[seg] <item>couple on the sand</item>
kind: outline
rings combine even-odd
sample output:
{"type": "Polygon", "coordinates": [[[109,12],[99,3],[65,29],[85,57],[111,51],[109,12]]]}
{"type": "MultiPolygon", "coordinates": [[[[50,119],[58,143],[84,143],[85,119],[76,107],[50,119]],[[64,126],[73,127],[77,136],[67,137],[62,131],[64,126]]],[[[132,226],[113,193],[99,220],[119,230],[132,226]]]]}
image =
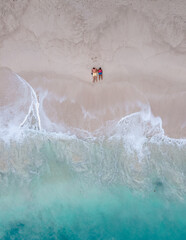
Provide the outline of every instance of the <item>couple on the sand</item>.
{"type": "Polygon", "coordinates": [[[93,76],[93,83],[97,82],[98,80],[97,76],[99,75],[99,80],[103,80],[103,72],[101,67],[98,69],[94,67],[92,69],[92,73],[91,73],[93,76]]]}

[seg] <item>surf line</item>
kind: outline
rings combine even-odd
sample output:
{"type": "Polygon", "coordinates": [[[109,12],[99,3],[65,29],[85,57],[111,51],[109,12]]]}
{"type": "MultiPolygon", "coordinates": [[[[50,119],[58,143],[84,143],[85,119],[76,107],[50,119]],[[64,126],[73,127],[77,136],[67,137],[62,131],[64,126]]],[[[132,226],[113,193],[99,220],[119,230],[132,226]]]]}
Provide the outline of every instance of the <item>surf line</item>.
{"type": "Polygon", "coordinates": [[[37,130],[41,130],[41,122],[39,114],[39,104],[36,93],[35,92],[31,85],[23,79],[18,75],[16,73],[16,75],[21,82],[28,87],[31,91],[31,99],[32,101],[30,106],[29,109],[28,113],[25,117],[23,121],[20,125],[20,127],[24,127],[24,126],[28,125],[29,128],[37,130]],[[32,126],[33,117],[35,118],[36,122],[33,127],[33,124],[32,126]],[[31,119],[31,121],[28,120],[31,119]]]}

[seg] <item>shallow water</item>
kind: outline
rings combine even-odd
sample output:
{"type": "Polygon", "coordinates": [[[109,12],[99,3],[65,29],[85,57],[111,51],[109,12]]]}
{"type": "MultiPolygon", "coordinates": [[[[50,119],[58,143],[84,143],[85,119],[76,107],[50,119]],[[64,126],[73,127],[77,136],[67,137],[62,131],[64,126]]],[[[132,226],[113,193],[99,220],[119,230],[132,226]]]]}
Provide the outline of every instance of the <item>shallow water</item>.
{"type": "Polygon", "coordinates": [[[14,204],[9,207],[9,198],[3,205],[7,207],[5,211],[1,211],[1,233],[1,239],[150,239],[183,239],[186,233],[185,228],[185,203],[178,203],[163,199],[153,194],[147,197],[142,197],[134,194],[120,186],[115,186],[111,188],[91,189],[84,191],[80,190],[76,185],[57,184],[52,186],[48,184],[36,189],[32,190],[32,198],[22,196],[23,189],[18,192],[14,195],[14,204]],[[75,194],[73,188],[76,187],[75,194]]]}
{"type": "Polygon", "coordinates": [[[159,140],[159,144],[152,142],[147,142],[148,155],[141,156],[140,160],[132,153],[127,151],[122,139],[94,139],[79,139],[73,136],[63,136],[36,132],[31,130],[22,133],[25,140],[21,142],[1,143],[1,160],[3,156],[6,163],[1,171],[0,224],[0,233],[1,239],[182,239],[186,234],[186,224],[185,215],[186,211],[185,194],[185,165],[186,149],[184,145],[159,140]]]}

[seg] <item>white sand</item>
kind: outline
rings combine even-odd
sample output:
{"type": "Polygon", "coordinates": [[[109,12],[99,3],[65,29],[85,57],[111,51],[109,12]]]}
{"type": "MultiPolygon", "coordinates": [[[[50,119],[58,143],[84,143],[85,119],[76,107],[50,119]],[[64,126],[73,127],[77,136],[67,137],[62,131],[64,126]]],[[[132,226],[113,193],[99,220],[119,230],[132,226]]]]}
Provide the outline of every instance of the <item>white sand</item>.
{"type": "MultiPolygon", "coordinates": [[[[137,102],[150,103],[153,115],[162,117],[164,132],[171,137],[186,137],[186,10],[186,1],[156,0],[78,0],[74,1],[60,0],[13,0],[0,1],[0,67],[8,67],[26,79],[37,91],[41,95],[47,90],[48,94],[43,104],[48,117],[54,122],[87,129],[95,129],[107,120],[118,119],[125,115],[139,110],[140,108],[137,102]],[[98,85],[91,85],[91,78],[90,71],[93,66],[97,67],[102,66],[104,73],[104,81],[98,85]],[[65,96],[69,101],[59,100],[65,96]],[[82,113],[82,106],[86,109],[82,113]],[[99,119],[91,120],[95,116],[99,119]]],[[[6,89],[0,82],[1,89],[6,89]]]]}

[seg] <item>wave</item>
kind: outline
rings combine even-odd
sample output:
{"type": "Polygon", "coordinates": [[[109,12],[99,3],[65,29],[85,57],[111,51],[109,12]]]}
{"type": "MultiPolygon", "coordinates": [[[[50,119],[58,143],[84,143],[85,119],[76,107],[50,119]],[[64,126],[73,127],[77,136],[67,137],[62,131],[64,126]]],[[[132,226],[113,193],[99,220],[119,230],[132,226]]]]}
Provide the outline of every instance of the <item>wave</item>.
{"type": "MultiPolygon", "coordinates": [[[[57,132],[47,131],[47,129],[41,129],[42,121],[43,116],[47,118],[48,123],[52,123],[48,117],[43,114],[44,110],[39,110],[39,105],[36,94],[31,86],[18,76],[12,73],[13,84],[17,83],[17,89],[21,90],[15,93],[22,99],[16,101],[12,104],[6,102],[7,98],[4,97],[5,106],[1,106],[2,115],[1,120],[1,166],[0,170],[1,174],[1,180],[7,182],[10,176],[15,175],[20,179],[30,181],[45,170],[54,164],[61,165],[61,170],[66,163],[69,168],[67,172],[72,170],[72,175],[76,175],[83,179],[99,184],[121,184],[135,190],[145,192],[150,192],[159,189],[167,195],[183,198],[185,194],[184,186],[185,180],[185,173],[184,160],[186,156],[185,139],[172,139],[164,135],[161,118],[152,115],[149,105],[141,105],[142,111],[132,113],[118,120],[111,120],[107,122],[99,128],[91,132],[84,129],[63,126],[62,131],[57,132]],[[5,113],[15,112],[15,116],[9,115],[8,119],[5,113]],[[12,131],[11,123],[14,127],[14,131],[12,131]],[[27,101],[28,96],[30,100],[28,105],[27,101]],[[22,88],[27,92],[24,94],[22,88]],[[43,113],[41,118],[39,112],[43,113]],[[22,119],[19,123],[20,117],[22,115],[22,119]],[[19,124],[15,127],[15,122],[19,124]],[[24,96],[20,96],[21,92],[24,96]],[[19,111],[23,109],[23,113],[19,111]]],[[[6,69],[2,72],[10,75],[10,71],[6,69]]],[[[61,102],[66,100],[64,96],[61,102]]]]}

